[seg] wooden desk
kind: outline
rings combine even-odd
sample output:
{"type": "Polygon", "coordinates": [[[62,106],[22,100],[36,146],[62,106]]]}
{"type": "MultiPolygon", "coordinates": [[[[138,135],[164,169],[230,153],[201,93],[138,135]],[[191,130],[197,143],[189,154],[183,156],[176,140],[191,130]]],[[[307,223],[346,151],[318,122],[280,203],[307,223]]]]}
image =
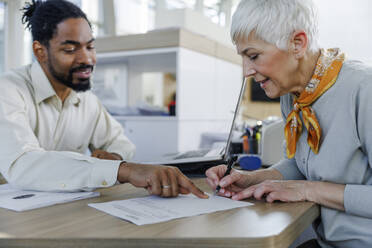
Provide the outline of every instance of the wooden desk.
{"type": "MultiPolygon", "coordinates": [[[[146,196],[148,192],[126,184],[107,189],[100,189],[101,197],[73,202],[19,213],[0,209],[0,247],[35,247],[39,248],[48,247],[103,247],[238,247],[288,247],[313,221],[319,214],[318,206],[312,203],[278,203],[270,204],[256,201],[254,206],[219,212],[199,216],[180,219],[158,224],[138,226],[109,215],[87,206],[87,203],[100,202],[146,196]]],[[[207,192],[211,192],[204,179],[194,179],[195,183],[207,192]]]]}

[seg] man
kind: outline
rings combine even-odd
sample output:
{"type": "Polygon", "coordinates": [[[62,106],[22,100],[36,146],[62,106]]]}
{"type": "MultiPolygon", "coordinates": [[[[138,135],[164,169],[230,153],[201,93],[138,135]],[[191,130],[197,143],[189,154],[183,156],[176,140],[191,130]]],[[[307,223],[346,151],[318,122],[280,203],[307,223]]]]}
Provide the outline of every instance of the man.
{"type": "Polygon", "coordinates": [[[135,147],[124,135],[121,126],[106,111],[96,97],[90,91],[90,79],[96,60],[93,36],[90,23],[84,13],[76,5],[64,0],[33,0],[23,8],[24,14],[22,20],[32,32],[33,40],[33,52],[38,62],[13,71],[0,78],[0,169],[7,181],[16,187],[24,189],[48,191],[66,191],[89,190],[99,187],[110,187],[117,181],[123,183],[128,182],[138,187],[145,187],[150,193],[166,197],[173,197],[181,193],[191,193],[203,198],[208,197],[176,168],[172,167],[147,165],[125,162],[133,156],[135,147]],[[92,158],[82,154],[89,148],[92,152],[92,158]]]}

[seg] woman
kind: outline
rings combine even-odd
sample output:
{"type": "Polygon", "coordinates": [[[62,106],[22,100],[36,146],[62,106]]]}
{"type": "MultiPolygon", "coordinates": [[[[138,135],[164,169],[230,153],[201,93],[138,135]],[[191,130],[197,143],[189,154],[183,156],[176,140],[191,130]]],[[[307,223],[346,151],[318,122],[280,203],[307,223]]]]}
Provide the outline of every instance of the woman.
{"type": "Polygon", "coordinates": [[[281,109],[285,123],[286,158],[268,169],[247,173],[241,173],[235,170],[228,176],[221,178],[226,170],[226,165],[215,166],[206,172],[208,182],[213,189],[218,185],[222,186],[221,195],[237,200],[253,197],[257,199],[265,198],[269,203],[277,200],[287,202],[311,201],[321,205],[321,218],[314,224],[318,238],[316,247],[365,247],[372,247],[372,171],[371,167],[372,153],[372,81],[372,69],[356,61],[345,60],[344,54],[338,49],[320,49],[317,42],[318,30],[314,3],[310,0],[242,0],[233,16],[231,35],[239,53],[243,59],[244,77],[254,77],[269,98],[281,97],[281,109]]]}

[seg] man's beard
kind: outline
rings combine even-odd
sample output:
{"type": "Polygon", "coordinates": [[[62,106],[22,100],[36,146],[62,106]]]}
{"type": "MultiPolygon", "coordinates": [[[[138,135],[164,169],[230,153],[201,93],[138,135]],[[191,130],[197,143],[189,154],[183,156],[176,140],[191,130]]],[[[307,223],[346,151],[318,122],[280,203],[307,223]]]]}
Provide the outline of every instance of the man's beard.
{"type": "Polygon", "coordinates": [[[77,79],[80,81],[77,83],[73,83],[73,73],[82,69],[90,68],[92,72],[93,70],[93,65],[83,65],[73,68],[70,69],[67,77],[61,73],[58,73],[53,66],[51,61],[52,60],[48,59],[48,66],[49,70],[53,77],[59,81],[62,84],[68,87],[77,92],[84,92],[91,89],[91,87],[90,78],[86,79],[77,79]]]}

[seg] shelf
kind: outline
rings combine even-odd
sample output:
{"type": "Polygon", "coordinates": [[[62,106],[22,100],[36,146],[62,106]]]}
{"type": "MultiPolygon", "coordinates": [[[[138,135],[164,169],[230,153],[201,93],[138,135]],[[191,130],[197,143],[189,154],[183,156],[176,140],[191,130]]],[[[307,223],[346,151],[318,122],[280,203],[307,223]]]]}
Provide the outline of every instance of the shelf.
{"type": "Polygon", "coordinates": [[[121,121],[152,121],[150,122],[157,121],[162,121],[177,122],[178,120],[178,118],[174,116],[113,116],[116,120],[121,121]]]}
{"type": "Polygon", "coordinates": [[[173,29],[168,29],[156,30],[141,34],[130,35],[110,37],[102,37],[95,39],[97,54],[101,54],[114,52],[146,50],[149,49],[182,47],[194,51],[221,59],[236,64],[241,65],[242,61],[240,56],[237,54],[236,50],[231,47],[221,44],[206,37],[189,31],[185,29],[177,28],[173,29]]]}

